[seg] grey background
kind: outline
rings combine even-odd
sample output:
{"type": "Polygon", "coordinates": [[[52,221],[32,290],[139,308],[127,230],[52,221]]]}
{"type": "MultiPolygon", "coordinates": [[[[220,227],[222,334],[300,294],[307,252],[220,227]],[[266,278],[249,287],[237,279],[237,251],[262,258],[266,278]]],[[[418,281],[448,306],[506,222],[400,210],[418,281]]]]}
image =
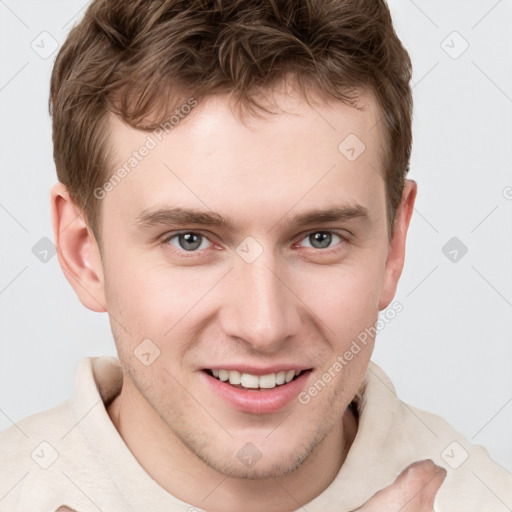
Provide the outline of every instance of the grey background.
{"type": "MultiPolygon", "coordinates": [[[[508,0],[453,1],[393,0],[390,5],[397,32],[412,56],[414,71],[414,142],[410,177],[418,181],[419,193],[410,231],[406,264],[396,298],[405,309],[379,333],[374,359],[391,377],[402,400],[442,416],[473,443],[484,445],[494,459],[512,472],[512,347],[511,338],[512,288],[512,67],[512,2],[508,0]],[[443,250],[451,238],[458,238],[443,250]]],[[[0,220],[2,232],[0,278],[0,431],[27,415],[54,406],[71,396],[76,365],[85,355],[116,355],[106,314],[96,314],[84,308],[63,276],[56,257],[49,251],[46,263],[39,260],[52,236],[49,211],[49,189],[56,179],[52,156],[50,124],[47,108],[50,71],[57,49],[88,3],[82,1],[54,1],[0,0],[1,73],[0,78],[0,173],[0,220]]]]}

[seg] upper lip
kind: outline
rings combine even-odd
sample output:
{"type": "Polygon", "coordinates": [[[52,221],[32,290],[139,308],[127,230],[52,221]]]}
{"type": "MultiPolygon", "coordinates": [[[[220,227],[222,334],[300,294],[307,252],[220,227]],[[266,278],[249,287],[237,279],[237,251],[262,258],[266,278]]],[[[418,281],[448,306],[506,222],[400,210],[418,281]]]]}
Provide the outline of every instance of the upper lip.
{"type": "Polygon", "coordinates": [[[238,371],[241,373],[245,373],[260,376],[275,373],[282,371],[288,371],[292,370],[299,372],[311,369],[312,368],[303,365],[287,364],[277,364],[265,367],[258,367],[246,364],[224,364],[216,365],[203,369],[206,370],[217,370],[238,371]]]}

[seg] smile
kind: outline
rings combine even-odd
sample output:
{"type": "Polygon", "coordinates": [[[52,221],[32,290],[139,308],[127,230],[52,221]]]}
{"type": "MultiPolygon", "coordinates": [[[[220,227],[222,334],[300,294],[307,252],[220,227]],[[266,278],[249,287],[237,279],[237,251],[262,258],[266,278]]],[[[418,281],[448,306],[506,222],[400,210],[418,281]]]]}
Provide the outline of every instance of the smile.
{"type": "Polygon", "coordinates": [[[238,367],[228,369],[224,368],[205,369],[201,372],[207,387],[224,402],[234,409],[244,413],[255,414],[264,414],[275,413],[286,407],[292,407],[297,400],[298,395],[305,387],[313,370],[312,368],[297,367],[293,368],[276,366],[271,368],[238,367]]]}
{"type": "Polygon", "coordinates": [[[206,370],[210,375],[222,382],[229,382],[230,385],[243,389],[272,389],[276,387],[281,386],[290,382],[303,373],[301,370],[294,370],[282,371],[261,375],[256,375],[248,373],[243,373],[236,370],[214,369],[210,370],[206,370]]]}

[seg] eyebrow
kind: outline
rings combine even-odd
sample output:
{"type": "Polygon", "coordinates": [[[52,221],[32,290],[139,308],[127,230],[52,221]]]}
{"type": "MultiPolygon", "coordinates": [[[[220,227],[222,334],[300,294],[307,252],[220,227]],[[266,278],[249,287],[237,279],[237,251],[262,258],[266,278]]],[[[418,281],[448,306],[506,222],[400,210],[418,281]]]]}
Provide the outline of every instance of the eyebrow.
{"type": "MultiPolygon", "coordinates": [[[[143,210],[136,218],[135,224],[143,228],[149,228],[155,226],[189,224],[222,228],[228,231],[234,232],[242,228],[230,219],[227,219],[214,212],[208,212],[191,208],[177,208],[160,208],[143,210]]],[[[357,218],[368,221],[369,213],[367,208],[358,204],[344,204],[322,209],[316,209],[300,213],[296,215],[286,222],[287,225],[294,226],[301,226],[332,222],[346,221],[357,218]]],[[[278,222],[279,223],[286,219],[286,216],[278,222]]]]}

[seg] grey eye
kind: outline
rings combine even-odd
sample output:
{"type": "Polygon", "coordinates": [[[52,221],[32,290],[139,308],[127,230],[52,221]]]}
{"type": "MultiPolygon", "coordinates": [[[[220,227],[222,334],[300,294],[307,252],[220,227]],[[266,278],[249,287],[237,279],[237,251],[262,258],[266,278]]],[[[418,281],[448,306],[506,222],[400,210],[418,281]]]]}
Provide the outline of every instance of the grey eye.
{"type": "Polygon", "coordinates": [[[185,232],[173,235],[169,240],[170,244],[180,249],[187,251],[194,251],[200,248],[205,248],[204,246],[208,243],[207,239],[202,235],[198,233],[192,232],[185,232]]]}
{"type": "Polygon", "coordinates": [[[336,234],[329,231],[316,231],[318,232],[310,233],[304,240],[308,241],[310,247],[317,249],[324,249],[330,247],[334,237],[341,241],[341,238],[336,234]]]}

